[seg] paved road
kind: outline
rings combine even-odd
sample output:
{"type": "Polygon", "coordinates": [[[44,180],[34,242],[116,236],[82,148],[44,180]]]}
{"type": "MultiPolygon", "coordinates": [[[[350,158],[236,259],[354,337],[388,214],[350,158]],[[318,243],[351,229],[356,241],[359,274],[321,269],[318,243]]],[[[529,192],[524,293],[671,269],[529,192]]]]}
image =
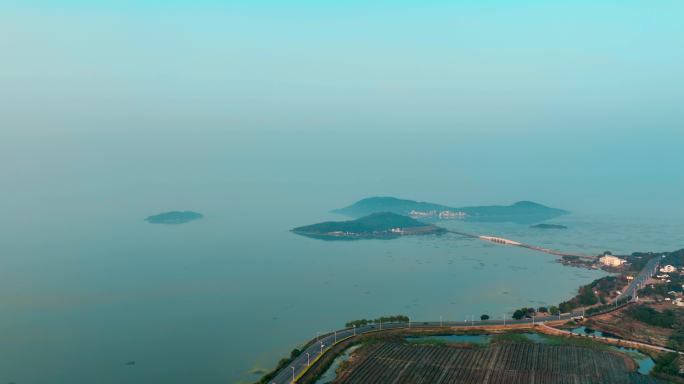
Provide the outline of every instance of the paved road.
{"type": "MultiPolygon", "coordinates": [[[[479,320],[456,322],[450,321],[398,323],[390,323],[379,325],[371,325],[355,328],[348,328],[331,332],[316,338],[310,342],[308,347],[288,366],[279,371],[271,383],[278,384],[285,384],[292,383],[294,378],[304,371],[306,367],[335,343],[345,338],[370,332],[381,330],[404,328],[420,328],[449,327],[456,326],[460,327],[475,326],[498,325],[529,324],[536,322],[540,323],[547,321],[568,320],[574,317],[584,316],[582,310],[557,316],[540,317],[535,319],[509,320],[489,320],[483,321],[479,320]]],[[[654,274],[659,265],[660,257],[653,257],[645,266],[621,295],[616,299],[621,301],[629,296],[636,297],[636,290],[649,278],[654,274]]],[[[658,348],[663,348],[645,344],[643,345],[658,348]]],[[[610,308],[600,313],[614,310],[610,308]]],[[[617,307],[625,306],[626,302],[617,307]]],[[[593,316],[600,314],[596,312],[593,316]]]]}
{"type": "Polygon", "coordinates": [[[513,320],[489,320],[483,321],[479,320],[454,322],[455,321],[441,321],[398,323],[388,323],[380,325],[371,325],[355,328],[348,328],[332,332],[313,339],[308,347],[293,361],[291,365],[281,369],[271,383],[282,384],[287,384],[292,383],[294,377],[296,377],[307,368],[307,361],[311,364],[323,351],[323,353],[337,341],[353,336],[375,331],[384,330],[406,328],[424,328],[447,327],[459,326],[460,327],[475,326],[500,325],[529,324],[547,321],[569,320],[574,317],[582,316],[582,311],[576,311],[578,312],[562,314],[559,316],[548,316],[531,319],[513,320]]]}
{"type": "Polygon", "coordinates": [[[477,235],[451,230],[447,230],[447,232],[470,238],[478,239],[502,245],[516,246],[557,256],[572,256],[590,260],[596,260],[598,256],[590,256],[571,253],[564,252],[546,248],[528,244],[512,240],[494,236],[485,236],[477,235]]]}
{"type": "Polygon", "coordinates": [[[621,301],[625,299],[630,296],[635,299],[637,295],[636,294],[639,288],[643,286],[647,280],[655,274],[658,269],[661,257],[657,256],[650,259],[644,267],[628,286],[615,300],[621,301]]]}
{"type": "Polygon", "coordinates": [[[627,344],[631,346],[641,347],[654,349],[665,352],[669,352],[681,354],[684,354],[684,352],[680,352],[672,349],[651,344],[628,340],[622,339],[610,338],[601,336],[587,335],[576,334],[566,330],[550,327],[542,323],[541,326],[545,328],[549,331],[555,333],[559,333],[570,336],[577,337],[581,337],[595,339],[600,340],[614,344],[623,345],[627,344]]]}

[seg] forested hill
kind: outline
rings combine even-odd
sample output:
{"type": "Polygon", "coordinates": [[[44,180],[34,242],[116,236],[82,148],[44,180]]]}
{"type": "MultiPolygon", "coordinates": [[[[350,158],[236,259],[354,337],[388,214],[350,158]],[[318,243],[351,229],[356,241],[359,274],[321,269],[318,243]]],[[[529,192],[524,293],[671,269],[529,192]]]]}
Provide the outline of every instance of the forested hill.
{"type": "Polygon", "coordinates": [[[432,225],[404,216],[389,212],[381,212],[371,214],[355,220],[343,221],[331,221],[294,228],[293,232],[304,235],[318,237],[324,236],[329,237],[366,238],[381,237],[396,237],[404,235],[423,234],[443,232],[442,228],[432,225]]]}
{"type": "Polygon", "coordinates": [[[370,197],[343,208],[332,211],[352,217],[359,217],[379,212],[388,212],[403,215],[411,215],[425,219],[451,219],[455,218],[474,221],[537,223],[570,213],[561,209],[553,208],[537,203],[529,201],[520,201],[510,205],[497,205],[460,207],[452,207],[440,204],[388,197],[370,197]]]}

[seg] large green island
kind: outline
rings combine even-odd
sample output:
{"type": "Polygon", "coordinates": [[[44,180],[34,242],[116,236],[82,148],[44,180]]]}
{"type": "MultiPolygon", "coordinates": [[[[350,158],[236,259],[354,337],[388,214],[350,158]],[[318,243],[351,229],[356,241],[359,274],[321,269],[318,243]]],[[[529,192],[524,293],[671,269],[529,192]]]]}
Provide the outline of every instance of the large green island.
{"type": "Polygon", "coordinates": [[[389,212],[378,212],[354,220],[344,221],[329,221],[311,225],[303,226],[292,229],[294,233],[310,237],[328,240],[382,239],[389,239],[409,235],[420,235],[442,233],[446,231],[445,229],[437,226],[421,222],[409,217],[389,212]]]}
{"type": "Polygon", "coordinates": [[[360,200],[353,204],[344,208],[333,210],[332,212],[356,218],[378,212],[389,212],[424,220],[436,220],[453,219],[483,222],[512,222],[526,224],[537,223],[570,213],[561,209],[553,208],[537,203],[529,201],[520,201],[510,205],[473,206],[467,207],[453,207],[427,202],[423,202],[392,197],[371,197],[360,200]]]}

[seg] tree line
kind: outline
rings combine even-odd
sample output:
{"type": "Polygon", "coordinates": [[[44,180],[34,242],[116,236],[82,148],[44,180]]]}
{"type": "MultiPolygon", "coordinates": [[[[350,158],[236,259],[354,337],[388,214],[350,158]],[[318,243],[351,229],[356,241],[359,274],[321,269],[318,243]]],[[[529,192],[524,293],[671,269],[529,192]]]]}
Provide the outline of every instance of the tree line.
{"type": "Polygon", "coordinates": [[[395,315],[391,316],[382,316],[378,318],[374,319],[365,319],[353,320],[345,323],[345,327],[350,328],[355,326],[358,327],[365,326],[370,324],[391,323],[405,323],[409,322],[409,317],[404,315],[395,315]]]}

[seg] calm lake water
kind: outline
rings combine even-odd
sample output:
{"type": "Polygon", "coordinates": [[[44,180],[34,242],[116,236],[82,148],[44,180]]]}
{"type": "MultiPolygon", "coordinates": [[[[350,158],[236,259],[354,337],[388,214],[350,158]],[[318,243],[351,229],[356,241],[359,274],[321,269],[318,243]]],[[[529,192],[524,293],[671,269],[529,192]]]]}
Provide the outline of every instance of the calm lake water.
{"type": "MultiPolygon", "coordinates": [[[[419,321],[439,318],[459,320],[486,313],[495,318],[518,307],[555,304],[573,294],[577,286],[602,276],[603,272],[563,267],[550,255],[451,236],[410,237],[389,241],[324,242],[294,235],[286,230],[302,221],[288,221],[289,215],[237,221],[230,211],[211,210],[203,221],[177,226],[155,226],[144,222],[132,212],[111,211],[106,221],[87,215],[66,216],[55,229],[59,234],[35,243],[12,244],[14,252],[3,260],[2,296],[0,381],[23,383],[57,383],[80,382],[119,383],[247,382],[259,376],[249,372],[267,369],[299,343],[321,332],[341,327],[346,320],[401,313],[419,321]]],[[[610,231],[628,225],[591,223],[586,219],[569,217],[561,221],[573,229],[551,233],[508,225],[488,225],[489,232],[568,250],[595,252],[632,237],[610,231]],[[605,232],[606,242],[599,243],[597,232],[605,232]]],[[[484,227],[452,222],[453,226],[476,232],[484,227]]],[[[674,244],[654,245],[656,249],[672,249],[674,244]]]]}
{"type": "Polygon", "coordinates": [[[551,255],[448,235],[404,238],[388,241],[325,242],[290,234],[292,227],[340,217],[326,212],[370,195],[397,195],[456,205],[511,202],[526,198],[577,212],[552,222],[568,225],[569,230],[540,230],[521,225],[450,222],[446,226],[473,233],[494,234],[552,248],[595,254],[602,251],[671,250],[684,245],[684,225],[676,220],[631,218],[628,209],[596,213],[599,202],[575,200],[571,193],[523,193],[492,189],[478,200],[477,174],[449,160],[474,155],[470,149],[456,153],[445,150],[447,143],[437,144],[434,157],[408,151],[416,145],[411,136],[392,145],[408,154],[394,162],[378,161],[375,145],[385,138],[372,137],[354,147],[356,155],[334,173],[330,169],[340,164],[321,161],[329,153],[344,153],[336,146],[357,144],[356,140],[334,135],[332,145],[324,137],[265,135],[233,141],[234,136],[214,136],[210,131],[204,136],[173,134],[173,140],[160,134],[160,146],[150,149],[158,136],[148,135],[135,142],[128,134],[99,135],[83,133],[76,142],[49,141],[58,149],[37,146],[40,161],[17,153],[14,164],[22,164],[21,172],[12,173],[3,195],[8,203],[0,222],[0,383],[37,384],[96,383],[250,383],[301,342],[358,318],[402,313],[419,320],[461,320],[485,313],[496,319],[518,307],[556,304],[570,297],[580,285],[602,276],[603,272],[563,267],[551,255]],[[199,211],[205,219],[178,226],[152,225],[142,221],[146,216],[173,209],[199,211]],[[458,169],[463,177],[446,180],[438,170],[458,169]],[[470,187],[462,187],[463,178],[470,180],[470,187]]]}

